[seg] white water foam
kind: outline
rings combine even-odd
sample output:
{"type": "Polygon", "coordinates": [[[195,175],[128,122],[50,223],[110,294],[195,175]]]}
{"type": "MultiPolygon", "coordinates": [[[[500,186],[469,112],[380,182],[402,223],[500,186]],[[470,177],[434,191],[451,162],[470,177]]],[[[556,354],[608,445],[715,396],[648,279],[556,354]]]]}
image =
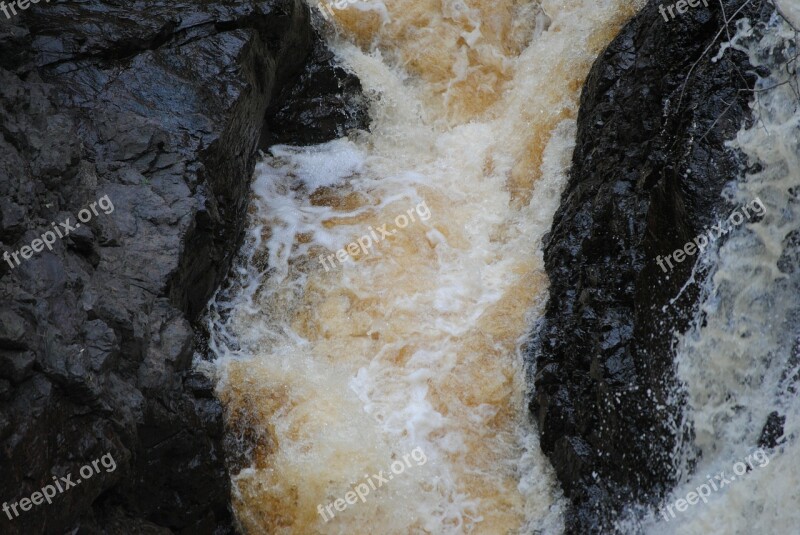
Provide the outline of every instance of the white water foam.
{"type": "Polygon", "coordinates": [[[521,344],[548,297],[540,243],[557,207],[574,146],[579,90],[593,61],[639,4],[620,0],[533,3],[521,0],[428,3],[422,0],[384,0],[385,10],[334,9],[337,33],[329,36],[332,49],[358,76],[371,103],[371,130],[313,148],[274,147],[256,170],[247,239],[232,287],[218,295],[210,307],[211,347],[218,358],[211,368],[225,409],[229,438],[247,461],[233,476],[233,505],[242,531],[250,533],[496,533],[563,532],[562,497],[529,418],[521,344]],[[327,521],[317,512],[360,481],[419,447],[429,459],[327,521]],[[384,225],[395,226],[396,217],[425,202],[431,216],[397,230],[367,253],[326,270],[320,260],[384,225]]]}
{"type": "Polygon", "coordinates": [[[651,534],[764,533],[787,534],[800,533],[800,399],[797,395],[798,361],[792,358],[799,335],[800,274],[796,255],[786,263],[787,236],[800,230],[800,98],[795,58],[786,69],[787,58],[797,57],[796,33],[776,14],[766,27],[754,32],[747,21],[740,24],[731,46],[748,54],[752,65],[769,69],[772,75],[758,81],[752,104],[755,125],[742,129],[731,146],[747,155],[751,169],[742,180],[732,182],[724,193],[734,205],[745,205],[760,197],[767,209],[763,218],[736,230],[719,250],[709,250],[705,259],[716,267],[705,284],[703,301],[694,327],[678,340],[678,375],[688,395],[687,420],[693,422],[695,441],[678,453],[686,458],[694,446],[700,452],[695,471],[682,474],[681,482],[663,505],[671,504],[710,481],[723,471],[730,483],[711,494],[706,505],[702,500],[682,512],[675,509],[675,518],[660,509],[643,520],[643,529],[651,534]],[[774,410],[785,416],[785,443],[765,452],[769,463],[761,462],[739,477],[732,466],[756,450],[764,424],[774,410]]]}

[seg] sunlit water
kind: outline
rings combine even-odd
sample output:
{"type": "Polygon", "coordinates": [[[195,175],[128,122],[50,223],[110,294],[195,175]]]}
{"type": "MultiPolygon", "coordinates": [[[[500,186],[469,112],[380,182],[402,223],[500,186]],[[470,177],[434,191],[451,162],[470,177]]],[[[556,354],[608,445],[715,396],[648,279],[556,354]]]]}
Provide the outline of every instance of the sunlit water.
{"type": "Polygon", "coordinates": [[[518,533],[537,529],[554,534],[563,531],[562,498],[527,413],[521,342],[542,310],[549,288],[541,257],[541,238],[550,227],[573,151],[579,91],[593,61],[638,7],[632,0],[525,1],[389,0],[356,2],[334,12],[328,41],[340,60],[359,77],[371,103],[372,131],[310,148],[275,147],[256,169],[248,233],[232,287],[218,294],[211,306],[212,347],[217,357],[211,371],[219,380],[218,394],[225,407],[229,438],[246,461],[233,472],[233,504],[240,527],[248,533],[518,533]],[[369,495],[341,507],[347,494],[370,480],[369,495]],[[375,485],[379,472],[394,478],[375,485]],[[388,468],[398,461],[403,470],[396,474],[388,468]]]}

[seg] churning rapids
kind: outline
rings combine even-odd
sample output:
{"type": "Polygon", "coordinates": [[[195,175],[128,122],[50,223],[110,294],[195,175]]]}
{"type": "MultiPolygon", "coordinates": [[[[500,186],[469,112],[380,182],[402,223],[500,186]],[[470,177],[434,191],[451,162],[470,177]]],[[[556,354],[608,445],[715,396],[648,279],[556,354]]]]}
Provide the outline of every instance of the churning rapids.
{"type": "MultiPolygon", "coordinates": [[[[341,62],[359,76],[371,106],[372,130],[312,148],[274,147],[257,167],[249,213],[249,230],[230,284],[212,300],[209,317],[215,362],[201,365],[218,380],[218,395],[226,408],[229,446],[237,452],[232,499],[239,527],[246,533],[437,533],[562,533],[564,501],[527,412],[525,372],[521,347],[547,299],[548,283],[542,262],[541,239],[550,227],[566,178],[574,145],[580,90],[593,61],[641,4],[630,0],[479,0],[362,0],[334,10],[327,41],[341,62]],[[324,509],[369,480],[369,494],[341,508],[324,509]],[[388,479],[375,487],[375,473],[388,479]]],[[[789,361],[800,274],[777,269],[785,237],[800,223],[796,194],[800,179],[796,130],[800,119],[790,84],[754,100],[763,121],[731,142],[763,168],[729,188],[728,194],[745,202],[760,194],[770,215],[741,229],[721,250],[709,251],[703,261],[715,265],[696,328],[679,340],[678,374],[688,393],[687,421],[692,421],[704,458],[675,491],[676,498],[747,454],[768,414],[778,405],[786,415],[786,436],[800,432],[794,386],[798,363],[789,361]]],[[[711,504],[667,524],[653,510],[619,528],[626,531],[697,533],[719,528],[723,516],[729,533],[766,532],[758,522],[776,522],[781,534],[797,528],[797,446],[793,441],[764,468],[714,496],[711,504]]],[[[741,27],[732,46],[749,51],[754,64],[764,63],[768,46],[792,46],[790,28],[776,18],[770,42],[752,42],[741,27]]],[[[782,80],[778,67],[764,87],[782,80]]]]}

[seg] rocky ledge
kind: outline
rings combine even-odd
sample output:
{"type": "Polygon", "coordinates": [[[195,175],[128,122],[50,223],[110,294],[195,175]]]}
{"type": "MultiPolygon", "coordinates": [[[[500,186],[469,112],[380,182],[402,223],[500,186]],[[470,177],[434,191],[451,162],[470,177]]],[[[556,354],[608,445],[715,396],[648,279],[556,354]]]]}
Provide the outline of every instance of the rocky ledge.
{"type": "Polygon", "coordinates": [[[39,3],[0,25],[0,254],[10,253],[0,265],[0,499],[9,504],[30,496],[60,476],[78,477],[79,468],[110,453],[117,467],[95,475],[11,520],[0,512],[1,533],[225,533],[232,530],[228,504],[229,482],[222,451],[222,411],[208,383],[190,371],[196,336],[191,325],[225,275],[241,237],[250,182],[261,137],[284,142],[331,139],[367,121],[357,81],[334,65],[311,28],[308,11],[299,0],[225,0],[214,2],[89,0],[77,3],[39,3]],[[79,213],[101,199],[100,210],[78,226],[79,213]],[[60,237],[44,248],[39,237],[55,229],[60,237]],[[332,103],[349,103],[346,113],[332,103]]]}

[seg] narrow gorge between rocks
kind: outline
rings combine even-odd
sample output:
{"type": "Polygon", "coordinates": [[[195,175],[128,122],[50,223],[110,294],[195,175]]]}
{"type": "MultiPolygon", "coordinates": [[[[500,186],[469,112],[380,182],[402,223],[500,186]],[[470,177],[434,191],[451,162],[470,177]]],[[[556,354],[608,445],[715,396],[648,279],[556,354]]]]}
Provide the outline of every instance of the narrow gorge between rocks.
{"type": "Polygon", "coordinates": [[[247,533],[308,532],[352,533],[378,522],[383,533],[503,533],[521,528],[558,530],[562,501],[527,414],[521,343],[543,305],[548,286],[538,245],[556,209],[572,149],[580,88],[593,60],[634,11],[622,2],[535,5],[529,2],[434,3],[405,1],[368,4],[334,13],[341,34],[331,36],[331,47],[360,80],[370,101],[371,130],[353,138],[306,148],[276,147],[257,168],[244,255],[234,286],[217,298],[212,307],[219,395],[228,413],[228,429],[249,463],[233,476],[234,508],[247,533]],[[418,447],[428,459],[343,513],[319,513],[317,506],[332,503],[365,474],[375,474],[418,447]],[[388,223],[391,235],[341,264],[324,258],[388,223]],[[421,205],[414,221],[399,229],[396,218],[421,205]]]}
{"type": "Polygon", "coordinates": [[[15,2],[0,5],[0,470],[0,534],[164,534],[699,535],[708,533],[800,535],[800,76],[800,0],[188,0],[15,2]]]}
{"type": "MultiPolygon", "coordinates": [[[[370,104],[371,131],[310,147],[275,146],[257,167],[249,213],[249,229],[233,283],[212,301],[211,329],[219,396],[226,408],[229,437],[242,463],[232,475],[235,515],[246,532],[353,533],[375,524],[381,533],[555,533],[601,527],[604,520],[565,523],[566,501],[527,412],[526,343],[545,307],[549,287],[541,252],[568,175],[575,141],[580,92],[593,61],[640,6],[628,2],[580,3],[464,3],[369,2],[334,11],[329,44],[343,65],[360,79],[370,104]],[[424,452],[425,465],[412,465],[377,489],[365,486],[369,479],[415,450],[424,452]],[[361,483],[370,495],[352,503],[343,498],[361,483]]],[[[700,431],[698,417],[736,421],[729,416],[696,416],[693,411],[729,412],[693,390],[715,390],[701,372],[685,375],[696,359],[730,359],[715,347],[724,332],[758,328],[743,320],[744,326],[720,326],[707,334],[696,333],[679,343],[678,372],[685,386],[665,385],[663,393],[676,399],[687,388],[690,413],[672,423],[691,435],[700,431]]],[[[740,417],[753,422],[724,447],[704,445],[676,443],[671,463],[695,486],[705,481],[689,475],[699,447],[715,453],[708,470],[755,444],[772,406],[768,402],[740,417]]],[[[783,46],[791,57],[791,35],[773,18],[767,31],[776,33],[767,44],[754,41],[751,27],[731,24],[727,46],[749,54],[753,66],[779,68],[756,47],[783,46]]],[[[616,516],[617,530],[680,533],[704,522],[702,517],[674,521],[655,510],[616,516]]],[[[727,251],[710,249],[687,285],[697,284],[709,301],[728,291],[717,282],[727,268],[713,256],[727,251]]],[[[741,141],[771,127],[787,130],[794,117],[783,117],[740,133],[739,149],[754,162],[770,140],[741,141]]],[[[730,406],[739,394],[734,373],[727,388],[716,394],[730,406]]],[[[773,280],[766,274],[761,287],[740,292],[762,302],[773,280]]],[[[788,86],[782,95],[763,107],[797,105],[788,86]]],[[[782,364],[768,364],[787,381],[786,358],[771,357],[782,364]]],[[[779,346],[776,339],[762,348],[764,362],[779,346]]],[[[791,303],[767,321],[783,322],[791,303]]],[[[730,187],[728,197],[745,203],[750,200],[730,187]]],[[[750,524],[744,509],[734,531],[750,524]]],[[[760,87],[786,82],[777,73],[760,87]]],[[[770,241],[778,245],[789,231],[783,229],[770,241]]],[[[742,247],[738,233],[725,247],[742,247]]],[[[780,387],[774,378],[770,384],[772,397],[780,387]]],[[[759,225],[775,225],[768,216],[759,225]]],[[[758,308],[748,300],[745,311],[758,308]]],[[[778,110],[757,110],[771,116],[778,110]]]]}

